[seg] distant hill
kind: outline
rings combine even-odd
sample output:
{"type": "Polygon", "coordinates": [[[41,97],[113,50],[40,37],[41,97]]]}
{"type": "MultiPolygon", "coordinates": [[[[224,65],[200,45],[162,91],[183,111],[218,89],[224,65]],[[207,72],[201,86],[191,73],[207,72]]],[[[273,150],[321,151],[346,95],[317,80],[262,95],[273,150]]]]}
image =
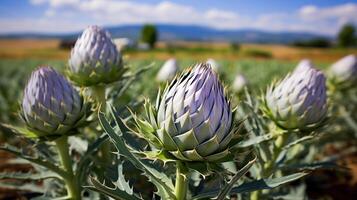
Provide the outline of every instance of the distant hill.
{"type": "MultiPolygon", "coordinates": [[[[159,33],[159,40],[163,41],[174,40],[204,41],[222,41],[235,42],[258,43],[292,43],[292,42],[324,37],[330,39],[329,36],[300,32],[270,32],[250,29],[228,30],[221,30],[195,25],[171,25],[161,24],[157,26],[159,33]]],[[[111,33],[113,37],[127,37],[135,40],[139,38],[140,32],[142,25],[123,25],[125,26],[105,27],[111,33]]],[[[1,38],[49,38],[72,39],[77,38],[80,33],[61,34],[49,34],[43,33],[39,34],[33,33],[19,33],[0,35],[1,38]]]]}

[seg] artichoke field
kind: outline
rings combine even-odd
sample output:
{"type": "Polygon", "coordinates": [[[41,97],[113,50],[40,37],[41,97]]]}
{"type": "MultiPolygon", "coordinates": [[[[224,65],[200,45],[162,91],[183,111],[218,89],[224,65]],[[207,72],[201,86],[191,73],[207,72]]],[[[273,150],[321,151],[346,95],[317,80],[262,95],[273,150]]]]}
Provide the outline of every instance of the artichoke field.
{"type": "MultiPolygon", "coordinates": [[[[0,94],[1,111],[9,116],[1,115],[2,130],[18,136],[17,143],[9,140],[0,149],[19,157],[11,161],[31,165],[32,170],[13,173],[1,172],[0,188],[15,188],[26,191],[38,199],[159,199],[170,200],[199,199],[308,199],[306,187],[308,180],[307,176],[317,169],[342,169],[337,155],[327,155],[323,153],[325,145],[333,145],[342,152],[357,152],[348,144],[357,142],[356,106],[357,102],[357,56],[350,55],[331,65],[326,73],[310,60],[304,59],[293,68],[281,70],[283,63],[270,62],[270,71],[243,71],[248,66],[260,65],[239,60],[236,72],[232,68],[212,59],[202,62],[194,60],[178,62],[174,57],[164,63],[140,62],[127,59],[115,46],[109,33],[99,26],[89,26],[78,38],[66,63],[58,63],[54,66],[36,67],[28,79],[15,88],[17,93],[4,92],[0,94]],[[17,107],[18,117],[9,117],[14,109],[6,110],[2,108],[16,100],[22,101],[17,107]],[[275,74],[281,75],[277,82],[269,79],[275,74]]],[[[3,82],[0,87],[12,83],[3,82]]]]}

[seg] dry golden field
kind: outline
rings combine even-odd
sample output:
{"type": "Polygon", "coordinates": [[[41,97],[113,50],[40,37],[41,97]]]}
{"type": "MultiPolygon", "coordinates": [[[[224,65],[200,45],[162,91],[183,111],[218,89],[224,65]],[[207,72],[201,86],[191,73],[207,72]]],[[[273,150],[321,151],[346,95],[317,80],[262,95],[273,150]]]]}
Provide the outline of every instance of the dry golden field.
{"type": "MultiPolygon", "coordinates": [[[[198,60],[202,60],[212,56],[217,59],[232,60],[236,60],[242,58],[247,58],[256,57],[259,59],[271,59],[293,61],[297,61],[304,58],[309,58],[317,62],[332,62],[340,58],[345,55],[350,53],[357,54],[357,49],[349,49],[331,48],[327,49],[309,48],[299,48],[285,45],[271,44],[241,44],[239,50],[232,50],[229,43],[222,43],[218,42],[214,43],[204,42],[178,42],[158,42],[156,50],[150,51],[129,51],[124,54],[132,59],[157,59],[162,60],[174,56],[178,58],[190,58],[198,60]],[[272,55],[269,57],[261,57],[250,54],[247,52],[252,51],[263,51],[272,55]]],[[[43,59],[66,60],[69,55],[69,49],[60,49],[59,47],[60,41],[53,39],[46,40],[30,39],[0,39],[0,59],[43,59]]]]}

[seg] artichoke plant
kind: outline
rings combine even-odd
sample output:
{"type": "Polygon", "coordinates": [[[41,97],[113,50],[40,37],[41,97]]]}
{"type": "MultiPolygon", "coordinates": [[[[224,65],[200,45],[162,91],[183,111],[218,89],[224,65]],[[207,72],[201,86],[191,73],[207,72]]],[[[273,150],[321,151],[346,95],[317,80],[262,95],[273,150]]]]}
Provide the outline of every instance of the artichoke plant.
{"type": "Polygon", "coordinates": [[[331,66],[329,71],[329,75],[332,80],[332,82],[338,86],[344,87],[348,87],[353,86],[357,84],[357,57],[354,55],[348,55],[338,61],[331,66]]]}
{"type": "Polygon", "coordinates": [[[144,121],[134,117],[137,123],[138,128],[142,134],[142,137],[146,139],[159,149],[167,151],[177,159],[185,161],[215,161],[225,157],[230,153],[228,144],[231,140],[234,134],[231,106],[224,93],[223,87],[209,65],[201,63],[186,71],[172,81],[170,85],[166,88],[161,97],[157,101],[156,108],[150,107],[146,107],[148,119],[150,125],[144,121]]]}
{"type": "Polygon", "coordinates": [[[73,49],[72,50],[68,65],[68,75],[75,83],[81,86],[91,86],[99,84],[106,84],[118,81],[125,71],[123,66],[122,55],[117,49],[111,38],[110,33],[97,26],[89,26],[78,39],[73,49]]]}
{"type": "Polygon", "coordinates": [[[265,96],[265,102],[267,110],[267,113],[276,124],[282,128],[287,129],[294,129],[307,130],[321,125],[327,114],[327,99],[326,92],[325,77],[322,72],[316,69],[311,64],[300,67],[291,74],[286,76],[283,80],[269,87],[265,96]]]}
{"type": "Polygon", "coordinates": [[[50,67],[41,67],[33,72],[24,91],[24,95],[22,103],[22,116],[28,127],[32,131],[39,137],[53,137],[70,134],[72,130],[80,125],[84,121],[86,112],[86,107],[83,99],[80,95],[64,77],[50,67]]]}
{"type": "Polygon", "coordinates": [[[161,68],[158,73],[156,77],[156,80],[160,82],[162,82],[169,81],[173,79],[177,72],[179,67],[178,68],[178,64],[176,60],[177,59],[172,58],[168,60],[167,60],[161,68]]]}

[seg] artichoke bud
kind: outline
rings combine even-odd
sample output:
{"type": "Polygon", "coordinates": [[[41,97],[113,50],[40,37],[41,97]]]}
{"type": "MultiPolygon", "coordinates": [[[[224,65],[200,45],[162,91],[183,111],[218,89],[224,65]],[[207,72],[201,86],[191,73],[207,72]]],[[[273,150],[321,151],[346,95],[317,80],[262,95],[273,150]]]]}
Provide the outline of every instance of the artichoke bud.
{"type": "Polygon", "coordinates": [[[239,93],[243,91],[244,87],[246,87],[248,85],[248,81],[247,80],[242,74],[237,74],[235,78],[232,85],[232,90],[237,93],[239,93]]]}
{"type": "Polygon", "coordinates": [[[171,81],[175,76],[178,70],[178,65],[176,59],[172,58],[168,60],[167,60],[161,68],[158,73],[156,77],[156,80],[160,82],[171,81]]]}
{"type": "Polygon", "coordinates": [[[322,125],[322,123],[326,117],[328,109],[327,105],[326,84],[325,77],[322,72],[312,67],[313,65],[309,64],[295,69],[293,73],[288,75],[281,81],[268,88],[265,98],[265,102],[267,113],[272,120],[281,128],[291,130],[291,129],[308,130],[312,130],[322,125]]]}
{"type": "Polygon", "coordinates": [[[225,96],[223,87],[209,65],[209,64],[196,64],[192,69],[186,71],[180,76],[173,80],[169,86],[165,90],[158,105],[157,123],[158,125],[157,136],[161,142],[164,149],[170,152],[177,158],[181,160],[192,161],[215,161],[224,157],[229,153],[228,148],[228,144],[231,140],[233,135],[232,126],[232,113],[230,103],[225,96]]]}
{"type": "Polygon", "coordinates": [[[28,129],[34,132],[39,137],[58,137],[58,136],[70,134],[73,129],[80,125],[87,111],[83,99],[73,87],[65,78],[53,69],[49,67],[41,67],[32,73],[25,89],[22,104],[22,110],[21,115],[27,125],[28,129]]]}
{"type": "Polygon", "coordinates": [[[77,40],[73,49],[72,49],[70,58],[68,64],[68,74],[71,80],[80,86],[90,86],[100,84],[108,84],[119,80],[125,71],[123,66],[122,55],[117,49],[111,38],[110,33],[97,26],[90,26],[84,30],[81,36],[77,40]]]}
{"type": "Polygon", "coordinates": [[[338,61],[331,66],[328,74],[333,84],[339,87],[346,88],[352,87],[356,85],[357,83],[357,57],[353,55],[348,55],[338,61]]]}

